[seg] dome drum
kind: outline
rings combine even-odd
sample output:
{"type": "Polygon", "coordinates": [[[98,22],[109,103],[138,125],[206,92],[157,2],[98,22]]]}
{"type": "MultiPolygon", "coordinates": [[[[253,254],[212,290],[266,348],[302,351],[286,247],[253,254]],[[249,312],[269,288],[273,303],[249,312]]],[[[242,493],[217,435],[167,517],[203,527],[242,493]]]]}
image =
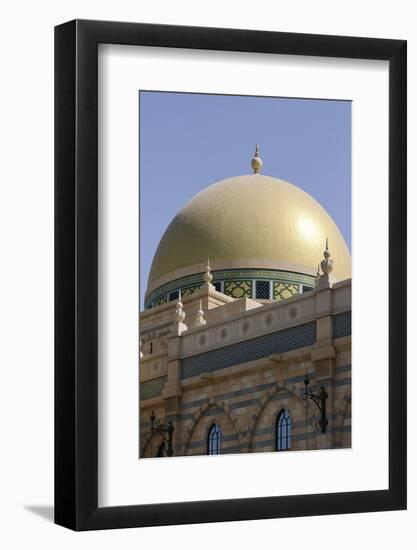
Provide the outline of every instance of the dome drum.
{"type": "MultiPolygon", "coordinates": [[[[234,298],[250,298],[262,300],[280,300],[312,290],[315,284],[315,277],[303,274],[272,270],[266,270],[240,269],[242,270],[218,271],[213,271],[213,284],[216,290],[234,298]]],[[[203,281],[203,273],[172,281],[156,289],[145,300],[145,310],[153,307],[177,300],[181,289],[181,296],[185,297],[192,294],[201,288],[203,281]]]]}

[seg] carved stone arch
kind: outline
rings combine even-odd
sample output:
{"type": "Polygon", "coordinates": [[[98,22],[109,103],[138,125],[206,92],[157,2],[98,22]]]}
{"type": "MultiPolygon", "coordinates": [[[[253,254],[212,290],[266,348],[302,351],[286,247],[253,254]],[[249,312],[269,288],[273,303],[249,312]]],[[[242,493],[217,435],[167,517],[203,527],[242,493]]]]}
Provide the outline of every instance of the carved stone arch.
{"type": "Polygon", "coordinates": [[[187,454],[187,451],[195,429],[197,425],[208,409],[215,407],[222,409],[229,419],[234,427],[237,439],[241,448],[243,447],[241,432],[240,423],[237,417],[230,408],[225,401],[219,401],[214,398],[209,398],[205,404],[199,407],[192,417],[190,427],[186,430],[185,435],[183,449],[183,455],[187,454]]]}
{"type": "MultiPolygon", "coordinates": [[[[293,384],[285,384],[277,383],[269,390],[265,394],[257,406],[253,414],[253,421],[248,430],[247,437],[247,443],[249,451],[252,447],[252,442],[260,419],[266,407],[278,392],[283,391],[287,391],[294,395],[295,398],[300,401],[304,409],[306,408],[306,402],[303,398],[304,391],[293,384]]],[[[312,420],[310,418],[310,424],[314,427],[312,420]]]]}
{"type": "MultiPolygon", "coordinates": [[[[158,442],[156,446],[159,448],[159,447],[164,441],[163,437],[160,434],[156,433],[151,433],[147,438],[142,448],[142,450],[141,457],[145,458],[146,457],[146,453],[148,452],[151,445],[155,444],[157,438],[158,442]]],[[[154,453],[149,456],[154,457],[154,453]]]]}

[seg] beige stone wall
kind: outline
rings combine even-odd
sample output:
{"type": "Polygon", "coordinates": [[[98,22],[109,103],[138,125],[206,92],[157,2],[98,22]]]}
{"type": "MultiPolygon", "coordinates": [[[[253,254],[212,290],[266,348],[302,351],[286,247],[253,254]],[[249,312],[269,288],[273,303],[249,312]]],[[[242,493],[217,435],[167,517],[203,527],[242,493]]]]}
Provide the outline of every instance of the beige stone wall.
{"type": "Polygon", "coordinates": [[[305,436],[306,428],[309,437],[312,433],[311,426],[308,416],[306,420],[306,403],[295,394],[284,387],[275,390],[264,399],[252,431],[250,435],[250,443],[249,448],[250,452],[272,451],[276,451],[276,435],[277,423],[280,412],[285,408],[288,412],[292,420],[291,439],[291,450],[303,450],[315,448],[314,441],[307,445],[308,441],[305,436]]]}
{"type": "Polygon", "coordinates": [[[159,448],[163,441],[162,437],[159,434],[151,435],[150,430],[150,418],[152,411],[153,411],[157,419],[161,420],[165,418],[165,406],[164,401],[160,398],[150,400],[141,406],[140,411],[140,438],[139,442],[140,448],[140,457],[154,457],[158,455],[159,448]]]}
{"type": "MultiPolygon", "coordinates": [[[[331,383],[334,387],[327,404],[329,421],[328,434],[321,434],[317,425],[319,414],[314,404],[303,399],[305,373],[313,376],[313,362],[306,360],[256,362],[252,365],[233,367],[233,374],[217,373],[212,379],[205,381],[200,379],[183,381],[176,415],[166,415],[165,407],[166,401],[161,396],[142,406],[141,430],[145,435],[149,429],[147,420],[152,408],[159,419],[172,418],[175,426],[175,455],[207,454],[207,433],[215,421],[220,425],[223,436],[222,452],[251,452],[274,451],[276,444],[276,423],[279,412],[284,408],[288,410],[292,420],[292,450],[308,450],[320,448],[350,447],[350,376],[350,353],[345,351],[337,356],[335,363],[335,376],[331,383]]],[[[142,456],[155,456],[157,445],[146,449],[142,456]]]]}
{"type": "Polygon", "coordinates": [[[339,341],[339,349],[336,361],[336,377],[335,382],[336,386],[334,398],[335,420],[335,447],[351,447],[351,381],[352,377],[351,356],[351,337],[345,339],[341,338],[339,341]]]}
{"type": "MultiPolygon", "coordinates": [[[[150,438],[149,416],[153,410],[160,421],[171,420],[174,424],[174,455],[195,455],[207,453],[207,434],[215,421],[222,430],[222,453],[276,451],[276,423],[279,412],[284,408],[288,410],[292,421],[291,451],[351,447],[351,336],[332,338],[332,316],[350,310],[350,281],[333,287],[325,284],[319,291],[280,302],[256,307],[251,303],[228,303],[216,308],[220,312],[202,329],[192,328],[178,336],[171,316],[171,333],[164,335],[165,343],[157,353],[144,355],[141,364],[141,381],[149,396],[141,401],[140,420],[140,456],[156,456],[162,440],[159,435],[150,438]],[[210,351],[220,348],[215,339],[222,336],[222,327],[237,327],[229,331],[231,344],[289,327],[296,327],[305,322],[316,322],[316,340],[312,345],[223,368],[216,365],[212,371],[181,379],[181,361],[197,352],[198,338],[206,333],[210,351]],[[303,398],[305,374],[310,376],[312,390],[317,391],[322,384],[329,395],[326,405],[329,424],[326,433],[322,434],[318,425],[319,412],[314,403],[303,398]],[[248,335],[238,331],[247,320],[252,328],[248,335]],[[158,380],[165,383],[159,395],[153,395],[158,380]],[[266,322],[270,318],[276,325],[266,322]]],[[[167,311],[173,312],[172,307],[160,306],[152,315],[146,312],[148,334],[157,334],[167,322],[167,311]]]]}
{"type": "Polygon", "coordinates": [[[215,402],[213,403],[208,402],[206,407],[197,415],[194,422],[188,423],[189,427],[186,431],[186,436],[182,450],[179,448],[177,454],[194,455],[203,455],[207,454],[209,432],[213,424],[217,424],[221,430],[222,436],[221,454],[233,453],[237,453],[241,452],[241,447],[236,426],[229,413],[215,402]]]}

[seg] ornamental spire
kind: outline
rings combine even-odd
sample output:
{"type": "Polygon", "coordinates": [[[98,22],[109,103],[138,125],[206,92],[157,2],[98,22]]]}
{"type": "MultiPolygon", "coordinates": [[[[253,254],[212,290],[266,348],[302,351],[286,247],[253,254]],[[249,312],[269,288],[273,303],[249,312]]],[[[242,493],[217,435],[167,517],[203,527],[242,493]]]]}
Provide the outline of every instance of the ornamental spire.
{"type": "Polygon", "coordinates": [[[178,300],[176,304],[175,317],[175,321],[178,323],[183,323],[185,319],[185,312],[183,309],[183,304],[181,300],[181,290],[179,290],[179,295],[178,300]]]}
{"type": "Polygon", "coordinates": [[[206,321],[204,318],[204,312],[202,308],[202,301],[200,298],[199,304],[199,308],[197,312],[195,325],[196,327],[200,327],[206,325],[206,321]]]}
{"type": "Polygon", "coordinates": [[[262,160],[259,155],[259,148],[257,143],[256,146],[254,157],[253,157],[251,162],[251,166],[254,172],[254,174],[258,174],[261,171],[263,164],[262,160]]]}
{"type": "Polygon", "coordinates": [[[178,300],[176,304],[175,315],[175,319],[176,335],[180,336],[183,332],[187,330],[187,326],[184,322],[186,316],[183,308],[183,304],[181,300],[181,290],[180,288],[179,293],[178,300]]]}
{"type": "Polygon", "coordinates": [[[324,259],[320,262],[321,269],[323,273],[328,275],[333,271],[334,263],[329,250],[328,247],[328,238],[326,238],[326,247],[324,252],[323,253],[324,259]]]}
{"type": "Polygon", "coordinates": [[[211,269],[209,259],[208,257],[207,262],[206,271],[203,276],[203,278],[204,282],[208,285],[210,285],[213,279],[213,275],[211,273],[211,269]]]}

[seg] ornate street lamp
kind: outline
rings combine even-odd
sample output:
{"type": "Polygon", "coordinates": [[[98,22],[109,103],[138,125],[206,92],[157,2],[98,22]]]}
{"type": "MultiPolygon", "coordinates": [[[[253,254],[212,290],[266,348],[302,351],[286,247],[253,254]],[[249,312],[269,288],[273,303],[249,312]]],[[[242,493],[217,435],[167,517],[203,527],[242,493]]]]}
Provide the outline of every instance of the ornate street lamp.
{"type": "Polygon", "coordinates": [[[328,420],[326,417],[326,401],[328,397],[328,394],[323,386],[320,387],[320,391],[316,394],[312,392],[310,388],[308,388],[310,381],[309,376],[306,374],[304,381],[305,387],[304,395],[304,399],[310,399],[315,403],[318,408],[320,412],[320,416],[319,425],[321,428],[321,433],[326,433],[326,427],[328,424],[328,420]]]}
{"type": "Polygon", "coordinates": [[[154,423],[156,418],[153,410],[150,417],[151,423],[151,433],[156,433],[160,434],[164,441],[166,445],[166,454],[168,457],[172,457],[174,453],[173,452],[172,442],[173,436],[174,427],[171,421],[166,424],[161,424],[155,425],[154,423]]]}

